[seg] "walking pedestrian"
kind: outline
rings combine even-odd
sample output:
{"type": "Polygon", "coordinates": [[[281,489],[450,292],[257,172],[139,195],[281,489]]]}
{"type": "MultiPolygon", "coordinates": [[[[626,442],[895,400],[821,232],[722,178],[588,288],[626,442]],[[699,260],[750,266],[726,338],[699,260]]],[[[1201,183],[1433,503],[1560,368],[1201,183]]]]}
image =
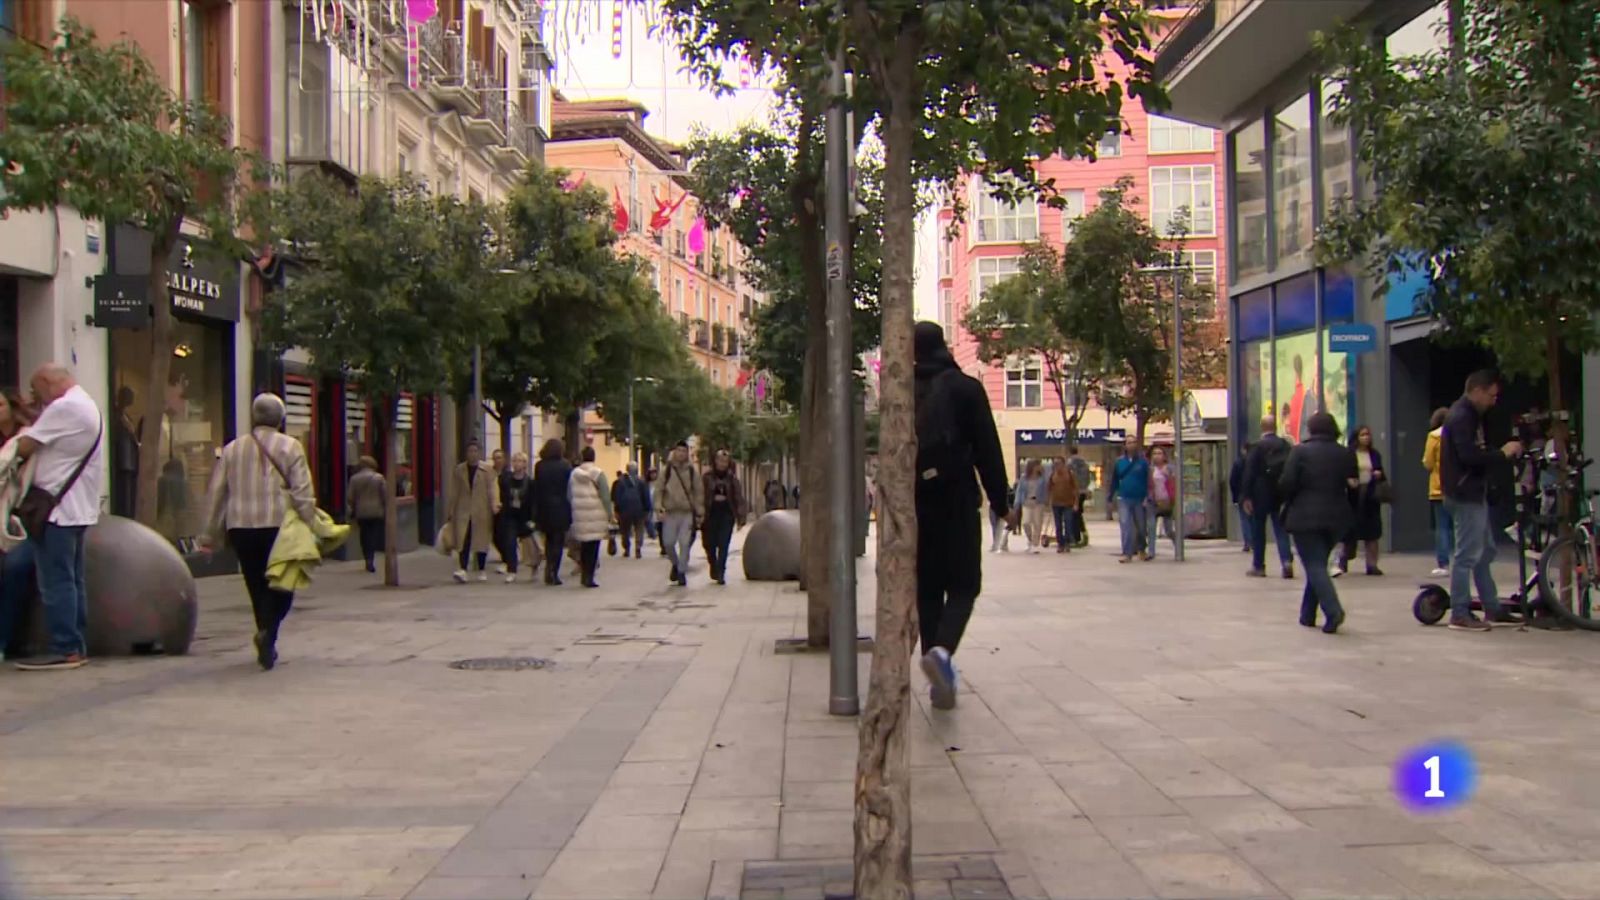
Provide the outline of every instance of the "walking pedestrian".
{"type": "Polygon", "coordinates": [[[285,419],[284,401],[274,394],[262,393],[252,401],[250,433],[226,444],[214,468],[210,491],[207,535],[203,549],[209,553],[214,537],[224,534],[235,553],[250,599],[256,627],[253,642],[258,664],[264,671],[273,669],[278,659],[277,646],[282,623],[292,608],[294,592],[275,589],[268,583],[267,566],[282,523],[290,509],[315,531],[319,528],[314,484],[305,451],[297,439],[281,432],[285,419]]]}
{"type": "Polygon", "coordinates": [[[521,450],[512,454],[510,467],[498,475],[497,482],[500,509],[498,542],[503,551],[506,568],[505,583],[510,584],[516,583],[522,559],[526,559],[531,570],[538,571],[539,561],[533,539],[534,482],[529,470],[529,457],[521,450]]]}
{"type": "Polygon", "coordinates": [[[1058,553],[1067,553],[1077,543],[1076,508],[1081,495],[1076,477],[1065,456],[1056,460],[1051,470],[1048,487],[1054,523],[1058,553]]]}
{"type": "Polygon", "coordinates": [[[1429,485],[1429,503],[1435,539],[1435,566],[1431,573],[1432,577],[1445,577],[1449,575],[1449,568],[1454,542],[1454,522],[1449,509],[1444,502],[1441,474],[1441,457],[1443,426],[1450,409],[1442,407],[1434,411],[1430,421],[1430,429],[1425,441],[1422,463],[1428,473],[1429,485]]]}
{"type": "Polygon", "coordinates": [[[779,479],[773,478],[768,480],[763,490],[763,497],[765,505],[765,511],[771,511],[784,509],[786,504],[786,492],[779,479]]]}
{"type": "Polygon", "coordinates": [[[1245,511],[1244,476],[1246,459],[1251,445],[1247,443],[1241,445],[1239,454],[1231,466],[1229,477],[1230,499],[1236,510],[1243,545],[1242,550],[1246,553],[1252,553],[1252,530],[1249,513],[1245,511]]]}
{"type": "MultiPolygon", "coordinates": [[[[503,529],[501,520],[503,511],[497,504],[491,523],[493,549],[498,561],[496,567],[497,573],[503,575],[508,573],[507,551],[502,542],[503,529]]],[[[505,453],[501,448],[495,448],[490,455],[490,470],[493,476],[491,492],[497,494],[500,476],[509,469],[505,453]]]]}
{"type": "MultiPolygon", "coordinates": [[[[24,534],[19,541],[9,530],[0,537],[5,543],[4,557],[0,561],[0,660],[10,659],[14,661],[31,655],[26,651],[32,624],[31,608],[37,585],[34,545],[24,534]]],[[[32,409],[15,389],[6,389],[0,392],[0,459],[15,459],[17,452],[17,436],[35,420],[32,409]]],[[[30,469],[21,464],[12,476],[13,500],[20,500],[20,484],[30,482],[37,465],[35,461],[30,469]]]]}
{"type": "Polygon", "coordinates": [[[1501,388],[1497,374],[1483,369],[1468,376],[1463,396],[1452,405],[1443,426],[1440,469],[1442,491],[1454,523],[1454,544],[1450,575],[1451,629],[1484,632],[1493,626],[1517,623],[1500,605],[1491,566],[1495,557],[1494,536],[1488,501],[1488,480],[1491,468],[1518,457],[1524,451],[1520,442],[1512,440],[1495,451],[1487,447],[1483,426],[1483,415],[1498,402],[1501,388]],[[1480,619],[1471,612],[1472,590],[1475,586],[1486,619],[1480,619]]]}
{"type": "Polygon", "coordinates": [[[1108,489],[1108,500],[1115,502],[1121,537],[1121,555],[1118,562],[1128,563],[1137,555],[1146,560],[1150,559],[1146,547],[1149,526],[1146,502],[1149,492],[1150,468],[1137,437],[1129,435],[1124,444],[1124,453],[1116,462],[1108,489]]]}
{"type": "Polygon", "coordinates": [[[694,533],[704,518],[704,498],[700,485],[700,478],[690,458],[687,443],[679,442],[671,451],[659,478],[657,513],[662,534],[662,541],[672,566],[669,580],[681,586],[686,586],[694,533]]]}
{"type": "Polygon", "coordinates": [[[723,449],[714,453],[712,466],[703,479],[703,505],[704,513],[703,546],[708,559],[712,579],[719,585],[725,585],[729,548],[736,528],[742,529],[746,521],[747,509],[742,485],[734,468],[729,450],[723,449]]]}
{"type": "Polygon", "coordinates": [[[1336,542],[1345,534],[1353,518],[1348,499],[1349,486],[1356,481],[1355,459],[1338,443],[1338,426],[1332,415],[1320,411],[1309,418],[1307,440],[1290,450],[1277,490],[1286,506],[1285,524],[1292,536],[1306,574],[1299,619],[1302,626],[1315,627],[1318,607],[1324,615],[1323,632],[1333,635],[1346,618],[1329,571],[1329,557],[1336,542]]]}
{"type": "Polygon", "coordinates": [[[356,523],[366,571],[370,573],[376,572],[375,562],[376,554],[384,548],[384,518],[387,501],[386,479],[379,473],[377,461],[369,454],[359,458],[358,470],[347,485],[347,518],[356,523]]]}
{"type": "Polygon", "coordinates": [[[1358,540],[1364,545],[1366,575],[1380,577],[1383,573],[1378,565],[1382,530],[1381,507],[1389,489],[1381,455],[1374,445],[1371,428],[1361,425],[1354,433],[1349,450],[1355,461],[1358,471],[1358,484],[1350,490],[1349,500],[1355,514],[1349,531],[1345,536],[1337,570],[1334,578],[1348,571],[1349,562],[1354,559],[1358,540]]]}
{"type": "Polygon", "coordinates": [[[988,505],[988,519],[992,537],[990,552],[995,553],[1009,552],[1009,540],[1011,528],[1011,523],[1008,515],[1010,499],[1015,496],[1015,486],[1008,485],[1006,489],[1007,504],[1003,504],[997,507],[992,503],[988,505]]]}
{"type": "Polygon", "coordinates": [[[1077,485],[1078,493],[1072,521],[1075,547],[1085,547],[1090,543],[1085,514],[1086,505],[1094,484],[1094,475],[1087,461],[1082,459],[1078,445],[1073,445],[1068,448],[1068,465],[1077,485]]]}
{"type": "Polygon", "coordinates": [[[1049,508],[1049,484],[1039,460],[1030,460],[1025,465],[1024,472],[1017,485],[1013,506],[1022,510],[1022,526],[1028,554],[1037,554],[1041,551],[1046,512],[1049,508]]]}
{"type": "Polygon", "coordinates": [[[1157,447],[1151,451],[1150,484],[1147,519],[1149,523],[1147,559],[1155,559],[1159,535],[1164,534],[1176,545],[1174,521],[1175,509],[1175,475],[1167,457],[1165,448],[1157,447]]]}
{"type": "Polygon", "coordinates": [[[616,516],[621,539],[623,557],[641,558],[650,512],[650,501],[647,486],[638,476],[638,465],[630,461],[625,471],[612,487],[612,503],[616,516]]]}
{"type": "Polygon", "coordinates": [[[597,577],[601,543],[607,538],[613,515],[613,504],[606,476],[596,463],[596,454],[593,446],[584,446],[580,453],[580,465],[573,469],[569,477],[569,504],[572,511],[572,535],[579,547],[579,566],[582,585],[587,588],[598,588],[597,577]]]}
{"type": "Polygon", "coordinates": [[[495,542],[494,525],[499,500],[494,469],[483,461],[481,445],[475,441],[467,443],[465,460],[457,465],[452,477],[447,502],[447,523],[451,530],[453,546],[457,548],[459,566],[452,576],[458,583],[467,583],[474,562],[479,582],[487,581],[487,566],[488,552],[495,542]]]}
{"type": "Polygon", "coordinates": [[[560,569],[573,516],[570,494],[572,466],[565,458],[565,448],[562,440],[551,438],[542,446],[534,472],[534,524],[544,544],[545,556],[544,584],[555,586],[561,586],[560,569]]]}
{"type": "Polygon", "coordinates": [[[985,387],[960,370],[949,351],[939,324],[919,321],[914,330],[915,419],[917,442],[915,505],[917,518],[917,591],[922,670],[930,683],[930,702],[937,710],[954,708],[958,691],[958,674],[953,660],[981,589],[981,531],[979,478],[992,509],[1003,519],[1009,516],[1005,463],[985,387]]]}
{"type": "Polygon", "coordinates": [[[85,580],[84,534],[98,519],[102,483],[101,448],[105,422],[98,407],[65,366],[49,362],[36,370],[29,381],[39,418],[18,437],[17,456],[35,460],[33,487],[47,499],[44,521],[28,527],[35,563],[35,572],[48,626],[49,648],[46,654],[18,661],[17,668],[32,671],[76,669],[86,664],[88,613],[85,580]]]}
{"type": "Polygon", "coordinates": [[[1289,533],[1284,524],[1279,493],[1282,479],[1292,447],[1288,442],[1277,434],[1277,420],[1268,415],[1260,421],[1261,436],[1248,453],[1243,476],[1244,510],[1250,515],[1252,566],[1246,575],[1264,578],[1267,526],[1270,521],[1284,580],[1293,578],[1292,552],[1289,533]]]}

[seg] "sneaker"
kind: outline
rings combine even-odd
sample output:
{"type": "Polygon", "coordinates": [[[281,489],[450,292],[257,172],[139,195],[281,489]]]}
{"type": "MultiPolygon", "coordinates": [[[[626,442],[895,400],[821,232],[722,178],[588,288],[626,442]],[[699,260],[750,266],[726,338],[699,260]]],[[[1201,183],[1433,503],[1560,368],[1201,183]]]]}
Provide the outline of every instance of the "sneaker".
{"type": "Polygon", "coordinates": [[[1336,618],[1328,620],[1323,626],[1322,631],[1328,634],[1334,634],[1345,620],[1345,615],[1342,610],[1336,618]]]}
{"type": "Polygon", "coordinates": [[[1430,571],[1430,577],[1440,578],[1449,576],[1449,570],[1443,567],[1436,567],[1430,571]]]}
{"type": "Polygon", "coordinates": [[[1384,572],[1377,566],[1368,566],[1366,569],[1366,575],[1371,576],[1383,576],[1384,572]]]}
{"type": "Polygon", "coordinates": [[[507,573],[504,580],[506,584],[512,584],[516,583],[517,579],[517,575],[507,573]]]}
{"type": "Polygon", "coordinates": [[[452,573],[452,577],[456,582],[464,584],[468,581],[468,573],[464,570],[457,570],[452,573]]]}
{"type": "Polygon", "coordinates": [[[81,668],[87,663],[87,659],[79,653],[70,654],[52,654],[41,656],[36,656],[16,662],[15,668],[24,671],[40,671],[67,670],[81,668]]]}
{"type": "Polygon", "coordinates": [[[1246,572],[1246,577],[1261,578],[1266,578],[1266,573],[1264,569],[1258,569],[1252,568],[1246,572]]]}
{"type": "Polygon", "coordinates": [[[486,571],[480,570],[477,576],[477,580],[482,583],[488,581],[488,575],[486,571]]]}
{"type": "Polygon", "coordinates": [[[508,567],[506,564],[502,563],[496,566],[496,574],[509,574],[508,567]]]}
{"type": "Polygon", "coordinates": [[[676,583],[679,581],[680,573],[676,566],[673,566],[669,575],[669,583],[676,583]]]}
{"type": "Polygon", "coordinates": [[[274,646],[268,642],[266,632],[259,631],[254,634],[252,641],[256,651],[256,657],[258,664],[263,671],[271,671],[274,667],[277,660],[277,653],[274,646]]]}
{"type": "Polygon", "coordinates": [[[1282,578],[1285,580],[1293,580],[1295,577],[1295,571],[1292,563],[1285,563],[1282,568],[1282,578]]]}
{"type": "Polygon", "coordinates": [[[1491,630],[1492,626],[1488,623],[1472,615],[1458,618],[1453,616],[1447,627],[1454,630],[1486,632],[1491,630]]]}
{"type": "Polygon", "coordinates": [[[943,710],[952,709],[956,705],[957,679],[955,668],[947,650],[941,647],[934,647],[922,657],[921,666],[930,683],[930,702],[934,708],[943,710]]]}

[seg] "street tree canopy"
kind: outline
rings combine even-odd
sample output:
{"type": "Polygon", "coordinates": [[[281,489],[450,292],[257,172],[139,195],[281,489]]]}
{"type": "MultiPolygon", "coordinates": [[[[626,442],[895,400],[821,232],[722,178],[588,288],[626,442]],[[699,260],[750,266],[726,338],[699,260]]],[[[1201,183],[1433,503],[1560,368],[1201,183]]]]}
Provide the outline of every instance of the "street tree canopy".
{"type": "Polygon", "coordinates": [[[1351,127],[1361,169],[1377,174],[1376,189],[1358,200],[1344,198],[1334,206],[1317,239],[1318,256],[1326,263],[1353,261],[1370,271],[1382,292],[1389,274],[1413,265],[1431,276],[1420,309],[1446,322],[1455,337],[1488,345],[1508,372],[1549,375],[1552,407],[1561,409],[1560,349],[1583,353],[1600,349],[1600,256],[1593,250],[1600,241],[1600,154],[1594,144],[1600,121],[1600,3],[1595,0],[1463,0],[1453,50],[1391,59],[1354,30],[1337,33],[1322,41],[1322,51],[1337,88],[1328,101],[1334,124],[1351,127]]]}

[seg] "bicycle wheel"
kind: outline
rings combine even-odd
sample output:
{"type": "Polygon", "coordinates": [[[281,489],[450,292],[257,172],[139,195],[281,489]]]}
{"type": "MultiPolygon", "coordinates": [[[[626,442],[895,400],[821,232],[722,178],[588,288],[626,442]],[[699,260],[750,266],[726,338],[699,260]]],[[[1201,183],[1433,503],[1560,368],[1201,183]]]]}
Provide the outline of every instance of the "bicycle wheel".
{"type": "Polygon", "coordinates": [[[1595,618],[1594,596],[1597,592],[1594,551],[1586,535],[1581,532],[1555,539],[1539,557],[1537,569],[1540,590],[1545,606],[1571,625],[1585,630],[1600,631],[1600,618],[1595,618]]]}

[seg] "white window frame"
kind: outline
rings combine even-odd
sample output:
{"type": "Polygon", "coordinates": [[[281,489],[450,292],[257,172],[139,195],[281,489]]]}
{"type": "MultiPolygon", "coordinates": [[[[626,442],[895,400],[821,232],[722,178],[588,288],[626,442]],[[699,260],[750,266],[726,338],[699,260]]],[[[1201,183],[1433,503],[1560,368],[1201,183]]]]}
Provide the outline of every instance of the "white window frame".
{"type": "Polygon", "coordinates": [[[973,260],[973,287],[972,300],[974,304],[981,302],[985,291],[1003,281],[1020,273],[1020,268],[1023,256],[1000,256],[978,257],[973,260]]]}
{"type": "Polygon", "coordinates": [[[1006,409],[1044,409],[1044,389],[1046,380],[1042,361],[1036,358],[1008,361],[1004,371],[1004,404],[1006,409]],[[1037,392],[1035,402],[1029,403],[1029,390],[1037,392]],[[1012,393],[1013,387],[1018,391],[1017,402],[1013,402],[1012,393]],[[1034,377],[1029,377],[1030,371],[1034,377]]]}
{"type": "Polygon", "coordinates": [[[953,335],[956,323],[954,289],[949,286],[939,288],[940,319],[945,328],[948,335],[953,335]]]}
{"type": "Polygon", "coordinates": [[[1069,189],[1060,192],[1065,204],[1062,208],[1062,237],[1063,243],[1068,243],[1073,239],[1076,222],[1087,213],[1087,192],[1083,189],[1069,189]]]}
{"type": "Polygon", "coordinates": [[[948,278],[953,276],[953,257],[954,241],[947,235],[943,235],[940,240],[939,249],[940,256],[939,263],[939,273],[941,278],[948,278]]]}
{"type": "Polygon", "coordinates": [[[1151,167],[1148,172],[1150,188],[1150,221],[1158,233],[1166,233],[1172,218],[1178,209],[1187,206],[1190,212],[1190,230],[1188,237],[1215,237],[1217,224],[1215,165],[1209,164],[1151,167]],[[1201,209],[1207,210],[1210,220],[1208,229],[1199,228],[1197,211],[1201,209]],[[1164,210],[1158,199],[1164,188],[1167,198],[1164,210]],[[1196,189],[1200,183],[1197,178],[1202,172],[1205,178],[1203,191],[1196,189]],[[1175,180],[1180,171],[1185,180],[1181,184],[1175,180]],[[1179,197],[1180,188],[1187,192],[1186,196],[1179,197]],[[1195,202],[1204,199],[1203,207],[1195,202]]]}
{"type": "Polygon", "coordinates": [[[1119,131],[1110,131],[1101,137],[1097,145],[1096,154],[1097,158],[1118,158],[1123,155],[1122,146],[1123,134],[1119,131]]]}
{"type": "Polygon", "coordinates": [[[1148,151],[1149,155],[1204,153],[1212,152],[1215,148],[1215,130],[1179,120],[1152,114],[1148,116],[1148,151]]]}
{"type": "Polygon", "coordinates": [[[973,245],[1033,243],[1039,239],[1039,215],[1037,198],[1029,196],[1019,203],[1011,204],[995,198],[980,177],[973,180],[973,194],[971,206],[974,211],[974,224],[970,232],[973,245]],[[1004,233],[1009,223],[1011,236],[1004,233]]]}
{"type": "Polygon", "coordinates": [[[1213,289],[1217,288],[1217,251],[1213,249],[1187,249],[1182,251],[1183,262],[1192,269],[1195,283],[1205,285],[1213,289]]]}

